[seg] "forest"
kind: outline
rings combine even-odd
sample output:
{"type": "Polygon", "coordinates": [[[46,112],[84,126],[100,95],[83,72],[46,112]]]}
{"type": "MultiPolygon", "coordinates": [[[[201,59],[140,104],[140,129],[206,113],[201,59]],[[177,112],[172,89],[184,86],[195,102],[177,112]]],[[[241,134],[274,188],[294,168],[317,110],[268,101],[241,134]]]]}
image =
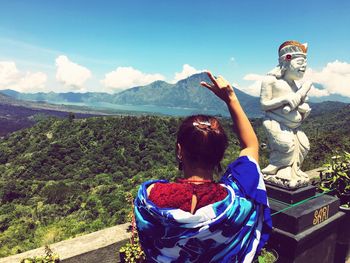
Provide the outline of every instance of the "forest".
{"type": "MultiPolygon", "coordinates": [[[[154,116],[133,116],[93,117],[76,119],[71,115],[62,119],[52,117],[38,118],[35,126],[11,133],[0,139],[0,257],[18,253],[47,244],[126,222],[131,207],[126,200],[126,192],[135,195],[139,184],[151,178],[160,178],[172,180],[182,175],[178,171],[175,156],[176,133],[182,118],[154,116]]],[[[314,112],[302,127],[309,138],[311,145],[311,149],[302,169],[307,170],[319,167],[333,155],[339,152],[350,149],[350,105],[343,105],[335,110],[330,103],[329,107],[314,112]]],[[[230,119],[219,117],[229,137],[229,147],[222,162],[223,168],[238,156],[239,146],[230,119]]],[[[267,142],[261,119],[251,119],[262,145],[267,142]]],[[[260,163],[263,168],[267,164],[268,150],[262,146],[260,163]]]]}

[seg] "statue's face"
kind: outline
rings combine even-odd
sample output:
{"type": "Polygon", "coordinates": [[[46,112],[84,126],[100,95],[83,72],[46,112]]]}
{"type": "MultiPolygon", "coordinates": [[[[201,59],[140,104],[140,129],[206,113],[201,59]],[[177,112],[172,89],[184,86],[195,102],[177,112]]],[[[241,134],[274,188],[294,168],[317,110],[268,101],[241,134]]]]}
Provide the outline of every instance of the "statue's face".
{"type": "Polygon", "coordinates": [[[307,63],[307,61],[306,56],[302,55],[295,57],[290,60],[289,65],[287,65],[286,70],[284,76],[285,79],[292,80],[297,80],[301,79],[304,75],[306,69],[307,63]]]}

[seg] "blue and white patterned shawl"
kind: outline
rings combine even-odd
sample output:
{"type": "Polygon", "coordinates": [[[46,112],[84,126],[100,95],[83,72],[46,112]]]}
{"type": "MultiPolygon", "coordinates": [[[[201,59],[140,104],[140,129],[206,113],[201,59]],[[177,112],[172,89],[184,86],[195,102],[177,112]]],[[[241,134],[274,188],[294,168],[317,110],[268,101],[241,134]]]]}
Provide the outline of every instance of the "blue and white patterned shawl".
{"type": "Polygon", "coordinates": [[[230,164],[220,182],[228,191],[227,197],[223,200],[199,209],[193,214],[177,209],[158,208],[153,202],[148,199],[146,190],[148,186],[156,182],[168,182],[164,180],[152,180],[141,185],[135,203],[135,218],[141,244],[148,262],[251,262],[256,254],[266,242],[272,226],[265,187],[259,167],[253,159],[243,155],[230,164]]]}

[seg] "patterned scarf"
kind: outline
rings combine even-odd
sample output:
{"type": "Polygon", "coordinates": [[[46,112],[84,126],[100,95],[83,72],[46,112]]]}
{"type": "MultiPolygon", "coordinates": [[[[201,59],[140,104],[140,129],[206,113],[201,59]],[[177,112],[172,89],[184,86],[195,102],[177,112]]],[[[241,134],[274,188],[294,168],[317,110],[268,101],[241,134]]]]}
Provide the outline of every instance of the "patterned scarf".
{"type": "Polygon", "coordinates": [[[266,242],[272,226],[265,187],[259,167],[254,160],[246,156],[242,156],[228,166],[227,170],[220,181],[221,185],[227,189],[228,194],[225,199],[198,209],[194,214],[178,209],[157,208],[147,197],[147,186],[157,182],[168,182],[164,180],[152,180],[141,185],[135,203],[135,217],[141,245],[144,250],[148,262],[247,262],[251,262],[256,254],[266,242]]]}

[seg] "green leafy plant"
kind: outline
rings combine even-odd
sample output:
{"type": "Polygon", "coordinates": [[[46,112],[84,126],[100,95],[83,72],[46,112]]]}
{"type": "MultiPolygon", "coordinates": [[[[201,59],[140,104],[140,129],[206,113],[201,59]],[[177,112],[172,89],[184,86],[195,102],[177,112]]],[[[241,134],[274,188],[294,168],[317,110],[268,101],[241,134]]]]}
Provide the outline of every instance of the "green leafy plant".
{"type": "Polygon", "coordinates": [[[47,244],[45,247],[45,255],[41,256],[36,256],[32,258],[26,258],[21,260],[20,263],[56,263],[60,262],[59,255],[53,252],[47,244]]]}
{"type": "Polygon", "coordinates": [[[320,172],[320,182],[319,189],[324,192],[326,191],[337,196],[340,200],[340,205],[344,207],[350,207],[350,153],[344,151],[344,154],[342,155],[333,156],[330,163],[324,164],[324,166],[326,169],[320,172]]]}
{"type": "Polygon", "coordinates": [[[260,252],[257,258],[254,262],[257,263],[273,263],[277,261],[278,259],[278,255],[276,251],[272,249],[270,251],[263,248],[260,252]]]}
{"type": "Polygon", "coordinates": [[[121,256],[121,262],[131,263],[132,262],[137,263],[141,262],[145,262],[145,255],[139,243],[139,240],[137,236],[135,237],[133,237],[127,244],[120,248],[119,252],[121,256]]]}
{"type": "MultiPolygon", "coordinates": [[[[132,235],[128,243],[121,247],[119,251],[120,257],[121,262],[130,263],[138,263],[145,262],[145,255],[140,245],[139,240],[138,234],[136,229],[135,216],[134,218],[133,208],[129,214],[129,218],[131,222],[131,227],[132,235]]],[[[133,197],[131,193],[127,193],[126,196],[126,200],[130,203],[132,204],[131,207],[133,207],[133,202],[133,197]]]]}

